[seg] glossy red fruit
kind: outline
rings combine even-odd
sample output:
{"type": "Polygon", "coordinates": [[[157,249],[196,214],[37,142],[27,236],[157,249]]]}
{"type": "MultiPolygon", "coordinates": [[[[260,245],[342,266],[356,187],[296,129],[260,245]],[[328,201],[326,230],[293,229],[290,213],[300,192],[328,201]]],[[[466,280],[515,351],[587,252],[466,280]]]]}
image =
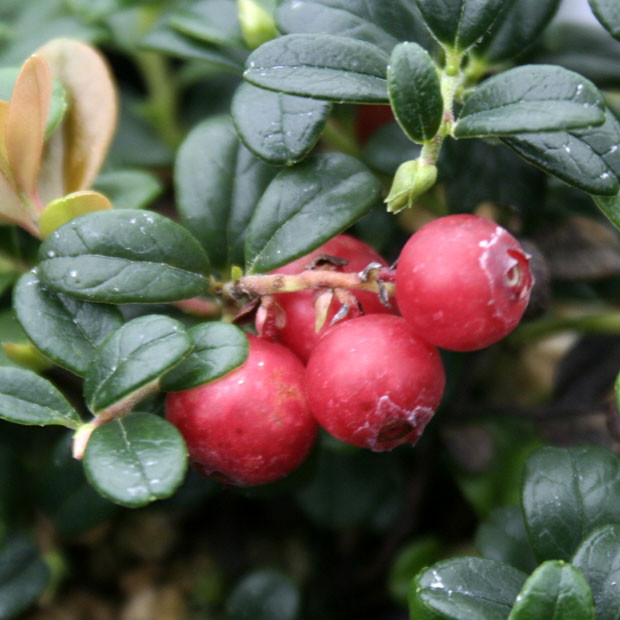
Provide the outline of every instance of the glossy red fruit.
{"type": "Polygon", "coordinates": [[[410,325],[401,317],[375,314],[359,317],[335,326],[321,339],[311,356],[306,368],[306,391],[310,408],[320,425],[337,438],[350,444],[378,451],[389,450],[401,444],[416,442],[434,413],[441,399],[445,383],[445,374],[438,351],[419,337],[410,325]]]}
{"type": "MultiPolygon", "coordinates": [[[[286,325],[277,331],[277,340],[292,350],[303,362],[307,361],[312,350],[336,313],[342,306],[337,300],[333,301],[323,329],[318,334],[315,329],[315,291],[305,290],[293,293],[283,293],[275,295],[277,301],[285,312],[286,318],[286,325]]],[[[359,240],[347,235],[338,235],[311,253],[273,271],[277,273],[294,274],[302,272],[318,255],[323,254],[343,258],[349,261],[341,270],[348,273],[361,271],[373,261],[387,267],[385,260],[372,248],[359,240]]],[[[391,313],[395,311],[383,305],[376,294],[368,291],[356,291],[354,294],[366,314],[383,313],[391,313]]]]}
{"type": "Polygon", "coordinates": [[[304,393],[304,367],[294,355],[283,346],[249,335],[249,356],[242,366],[217,380],[183,392],[168,394],[166,401],[166,418],[177,427],[185,439],[192,464],[200,472],[235,485],[246,486],[268,483],[287,475],[301,464],[309,453],[316,438],[317,425],[309,410],[304,393]]]}
{"type": "Polygon", "coordinates": [[[471,215],[462,214],[438,218],[420,228],[406,243],[399,257],[396,275],[396,298],[401,315],[430,343],[443,348],[458,351],[470,351],[486,347],[500,340],[516,327],[527,307],[533,281],[529,266],[529,258],[515,238],[503,228],[491,220],[471,215]]]}

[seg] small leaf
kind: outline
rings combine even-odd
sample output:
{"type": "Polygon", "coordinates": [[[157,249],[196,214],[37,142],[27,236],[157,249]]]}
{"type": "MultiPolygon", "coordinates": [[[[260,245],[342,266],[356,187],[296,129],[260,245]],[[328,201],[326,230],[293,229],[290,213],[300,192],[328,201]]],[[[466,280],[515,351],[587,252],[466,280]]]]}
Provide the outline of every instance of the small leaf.
{"type": "Polygon", "coordinates": [[[362,163],[348,155],[337,153],[322,153],[310,157],[294,168],[281,171],[264,193],[255,211],[249,226],[245,245],[246,265],[249,272],[267,272],[306,254],[351,225],[375,205],[381,193],[381,184],[362,163]]]}
{"type": "MultiPolygon", "coordinates": [[[[500,562],[474,557],[465,557],[443,561],[435,564],[418,575],[411,585],[410,592],[410,605],[427,610],[441,618],[454,620],[506,620],[523,584],[527,578],[526,574],[500,562]]],[[[423,615],[419,620],[426,620],[423,615]]]]}
{"type": "Polygon", "coordinates": [[[31,543],[20,536],[10,533],[5,539],[0,541],[0,618],[8,620],[15,617],[37,601],[47,586],[50,579],[50,571],[36,547],[31,543]]]}
{"type": "Polygon", "coordinates": [[[535,570],[525,583],[507,620],[527,620],[549,618],[555,620],[594,620],[594,609],[591,590],[583,576],[576,568],[569,564],[557,560],[543,563],[535,570]]]}
{"type": "Polygon", "coordinates": [[[130,402],[135,403],[145,395],[144,391],[151,388],[151,384],[157,381],[159,377],[186,356],[192,350],[192,342],[179,322],[162,315],[147,315],[129,321],[106,339],[92,360],[86,373],[84,387],[84,396],[91,411],[96,414],[103,412],[111,416],[109,409],[124,410],[130,402]]]}
{"type": "Polygon", "coordinates": [[[291,94],[341,102],[388,103],[386,74],[389,58],[383,50],[369,43],[346,37],[322,34],[293,34],[279,37],[262,45],[248,57],[244,77],[251,83],[261,87],[291,94]]]}
{"type": "Polygon", "coordinates": [[[620,228],[620,193],[612,197],[602,196],[593,196],[592,198],[599,208],[619,230],[620,228]]]}
{"type": "Polygon", "coordinates": [[[207,288],[209,267],[208,260],[198,241],[182,226],[156,213],[131,210],[112,210],[96,212],[78,217],[51,234],[41,246],[39,271],[41,279],[53,289],[82,299],[100,302],[127,303],[176,301],[200,294],[207,288]]]}
{"type": "Polygon", "coordinates": [[[163,186],[156,175],[139,170],[124,169],[108,171],[99,174],[93,185],[94,189],[108,197],[116,209],[140,209],[148,206],[163,192],[163,186]]]}
{"type": "Polygon", "coordinates": [[[614,454],[600,447],[566,448],[544,447],[535,452],[528,461],[525,468],[522,501],[526,525],[531,545],[538,560],[557,559],[569,560],[582,539],[593,529],[604,524],[618,522],[618,507],[620,503],[620,459],[614,454]]]}
{"type": "Polygon", "coordinates": [[[602,527],[591,533],[578,547],[572,560],[572,564],[581,571],[590,586],[594,600],[596,620],[620,620],[620,589],[618,585],[620,578],[620,526],[616,517],[615,524],[602,527]]]}
{"type": "Polygon", "coordinates": [[[188,333],[194,347],[190,355],[162,377],[160,384],[160,388],[165,391],[183,391],[217,379],[240,365],[246,360],[248,353],[248,341],[245,333],[233,325],[220,322],[211,322],[198,325],[190,329],[188,333]]]}
{"type": "Polygon", "coordinates": [[[388,70],[388,89],[390,101],[395,116],[403,131],[415,142],[422,143],[433,138],[440,126],[443,118],[443,102],[438,74],[435,64],[427,52],[415,43],[402,43],[393,49],[388,70]]]}
{"type": "Polygon", "coordinates": [[[617,0],[589,0],[590,7],[597,18],[613,37],[620,40],[620,7],[616,1],[617,0]]]}
{"type": "Polygon", "coordinates": [[[605,105],[601,94],[593,84],[580,75],[557,66],[549,65],[526,65],[503,72],[483,82],[466,100],[454,130],[455,137],[502,136],[524,133],[583,128],[587,126],[599,125],[605,121],[605,105]]]}
{"type": "Polygon", "coordinates": [[[79,191],[51,201],[44,209],[41,213],[39,220],[39,228],[42,238],[46,238],[55,230],[64,224],[79,216],[96,211],[112,209],[113,207],[108,198],[101,194],[91,191],[79,191]]]}
{"type": "Polygon", "coordinates": [[[51,290],[41,283],[36,269],[21,276],[14,289],[13,304],[14,311],[21,325],[29,338],[41,352],[56,363],[80,375],[84,375],[94,354],[107,335],[121,326],[124,318],[114,306],[84,302],[51,290]]]}
{"type": "Polygon", "coordinates": [[[258,200],[277,171],[254,157],[239,141],[230,118],[221,116],[209,119],[196,126],[187,137],[179,149],[175,164],[175,188],[179,212],[183,223],[200,240],[215,267],[224,268],[230,264],[243,264],[243,246],[247,226],[258,200]]]}
{"type": "Polygon", "coordinates": [[[416,0],[419,8],[428,26],[439,41],[459,51],[464,50],[476,43],[489,29],[505,4],[507,0],[443,0],[440,4],[435,0],[416,0]]]}
{"type": "Polygon", "coordinates": [[[187,465],[187,455],[184,441],[175,427],[165,420],[152,414],[136,413],[129,416],[112,420],[95,429],[88,442],[84,457],[84,467],[88,479],[99,493],[114,502],[129,507],[143,506],[155,500],[169,497],[183,481],[187,465]]]}
{"type": "Polygon", "coordinates": [[[244,82],[238,88],[233,99],[231,112],[239,136],[247,148],[257,156],[274,165],[292,165],[307,156],[318,140],[331,109],[331,105],[324,101],[275,92],[256,87],[244,82]]]}
{"type": "Polygon", "coordinates": [[[2,342],[2,350],[7,358],[19,367],[25,368],[39,374],[51,369],[55,365],[50,360],[39,352],[32,343],[6,342],[2,342]]]}
{"type": "Polygon", "coordinates": [[[27,425],[61,425],[76,429],[80,424],[80,418],[74,409],[59,391],[49,382],[31,371],[23,369],[6,367],[0,367],[0,418],[15,423],[27,425]]]}

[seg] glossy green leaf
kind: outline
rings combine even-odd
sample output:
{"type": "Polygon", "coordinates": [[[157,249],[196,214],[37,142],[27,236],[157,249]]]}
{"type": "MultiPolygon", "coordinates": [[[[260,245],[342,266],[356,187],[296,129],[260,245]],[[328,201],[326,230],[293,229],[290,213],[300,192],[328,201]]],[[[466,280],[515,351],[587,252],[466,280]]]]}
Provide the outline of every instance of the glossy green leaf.
{"type": "Polygon", "coordinates": [[[503,562],[525,572],[530,573],[536,567],[537,563],[530,546],[524,523],[521,509],[515,506],[496,508],[477,530],[475,542],[478,549],[483,557],[503,562]]]}
{"type": "Polygon", "coordinates": [[[148,206],[163,192],[163,185],[156,175],[139,170],[123,169],[109,171],[99,174],[93,186],[94,189],[108,197],[116,209],[140,209],[148,206]]]}
{"type": "Polygon", "coordinates": [[[620,504],[620,459],[614,454],[601,447],[566,448],[544,447],[535,452],[528,461],[525,468],[522,500],[526,525],[531,545],[538,560],[556,559],[569,560],[582,539],[596,527],[619,521],[618,508],[620,504]]]}
{"type": "Polygon", "coordinates": [[[240,142],[229,117],[215,117],[201,123],[192,130],[179,149],[175,165],[175,187],[178,207],[183,223],[202,244],[215,267],[223,268],[230,264],[243,264],[243,247],[247,225],[261,195],[278,170],[255,158],[240,142]]]}
{"type": "Polygon", "coordinates": [[[7,367],[0,367],[0,418],[14,423],[28,425],[61,425],[76,429],[80,424],[80,419],[76,411],[59,391],[48,381],[29,370],[7,367]]]}
{"type": "Polygon", "coordinates": [[[548,618],[555,620],[594,620],[594,607],[591,590],[583,576],[576,568],[569,564],[557,560],[543,563],[537,568],[527,580],[517,598],[508,620],[527,620],[548,618]]]}
{"type": "Polygon", "coordinates": [[[56,363],[80,375],[84,374],[94,354],[107,335],[121,326],[123,322],[121,313],[113,306],[84,302],[51,290],[41,283],[36,268],[20,278],[14,289],[13,306],[16,316],[28,337],[43,354],[56,363]]]}
{"type": "Polygon", "coordinates": [[[605,119],[605,105],[601,94],[592,83],[580,75],[557,66],[547,65],[526,65],[503,72],[483,82],[466,100],[454,130],[456,137],[503,136],[524,133],[575,129],[602,124],[605,119]]]}
{"type": "Polygon", "coordinates": [[[183,391],[214,380],[229,372],[240,365],[246,360],[248,353],[248,342],[246,334],[234,325],[221,322],[208,322],[196,326],[187,331],[193,345],[193,350],[183,361],[162,377],[160,384],[161,389],[165,391],[183,391]]]}
{"type": "Polygon", "coordinates": [[[572,560],[572,564],[582,572],[591,589],[595,606],[595,620],[620,620],[620,589],[618,585],[620,581],[620,528],[617,517],[614,525],[607,525],[591,533],[578,547],[572,560]]]}
{"type": "Polygon", "coordinates": [[[616,0],[589,0],[590,7],[599,21],[609,32],[616,39],[620,40],[620,6],[616,0]]]}
{"type": "Polygon", "coordinates": [[[280,37],[264,44],[253,52],[247,60],[244,76],[249,82],[261,87],[291,94],[341,102],[388,103],[386,75],[389,57],[383,50],[372,44],[351,38],[326,34],[292,34],[280,37]]]}
{"type": "Polygon", "coordinates": [[[419,620],[438,617],[453,620],[506,620],[518,594],[527,577],[525,573],[497,561],[473,557],[464,557],[443,561],[435,564],[418,575],[411,585],[410,592],[410,605],[420,610],[427,610],[430,615],[419,615],[419,620]]]}
{"type": "Polygon", "coordinates": [[[200,294],[208,287],[209,262],[197,239],[183,227],[162,215],[134,210],[113,210],[93,213],[76,218],[51,234],[41,245],[39,273],[42,280],[57,291],[82,299],[100,302],[127,303],[176,301],[200,294]]]}
{"type": "Polygon", "coordinates": [[[84,396],[91,411],[96,414],[109,409],[124,409],[127,403],[136,403],[146,389],[164,373],[184,358],[192,350],[192,343],[180,322],[163,315],[147,315],[132,320],[125,324],[105,340],[92,360],[86,373],[84,387],[84,396]]]}
{"type": "Polygon", "coordinates": [[[506,0],[444,0],[439,3],[435,0],[416,0],[423,17],[430,29],[439,41],[457,50],[464,50],[476,43],[488,30],[506,3],[506,0]]]}
{"type": "Polygon", "coordinates": [[[289,262],[309,252],[351,225],[374,206],[380,197],[381,184],[362,163],[350,156],[339,153],[322,153],[310,157],[295,168],[281,171],[264,193],[255,211],[249,226],[245,245],[246,267],[251,272],[266,272],[289,262]]]}
{"type": "Polygon", "coordinates": [[[280,93],[259,88],[244,82],[237,90],[233,99],[231,111],[236,128],[244,145],[258,157],[274,165],[292,165],[307,156],[318,140],[331,109],[331,105],[324,101],[280,93]]]}
{"type": "Polygon", "coordinates": [[[428,53],[416,43],[402,43],[394,48],[390,60],[387,79],[390,102],[395,116],[403,131],[415,142],[422,143],[431,139],[435,136],[443,118],[443,101],[437,68],[428,53]]]}
{"type": "Polygon", "coordinates": [[[129,507],[137,507],[171,496],[184,479],[187,466],[187,455],[184,441],[177,429],[167,421],[155,415],[143,413],[135,413],[125,417],[117,418],[98,427],[92,434],[87,444],[83,462],[86,474],[90,482],[99,493],[114,502],[129,507]]]}
{"type": "Polygon", "coordinates": [[[16,534],[9,534],[0,544],[0,619],[7,620],[14,618],[33,604],[43,593],[49,582],[50,572],[36,547],[26,539],[16,534]]]}
{"type": "Polygon", "coordinates": [[[490,29],[472,51],[477,56],[483,58],[486,63],[495,64],[508,60],[523,53],[524,49],[533,43],[546,27],[556,12],[561,0],[514,0],[505,4],[502,10],[490,29]]]}
{"type": "Polygon", "coordinates": [[[298,589],[292,581],[282,573],[272,570],[261,570],[249,574],[238,583],[230,594],[226,606],[226,620],[298,620],[300,608],[300,597],[298,589]]]}

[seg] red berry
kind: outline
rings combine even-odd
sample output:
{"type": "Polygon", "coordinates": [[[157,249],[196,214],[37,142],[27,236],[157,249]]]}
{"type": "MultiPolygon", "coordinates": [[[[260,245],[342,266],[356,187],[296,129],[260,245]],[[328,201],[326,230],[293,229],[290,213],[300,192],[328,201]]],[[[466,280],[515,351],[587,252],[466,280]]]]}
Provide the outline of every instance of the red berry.
{"type": "Polygon", "coordinates": [[[354,119],[355,132],[361,143],[365,144],[373,133],[386,124],[394,121],[394,117],[391,106],[387,105],[372,105],[364,104],[357,107],[354,119]]]}
{"type": "Polygon", "coordinates": [[[401,317],[375,314],[359,317],[335,326],[322,338],[312,353],[306,369],[306,391],[310,408],[320,425],[333,435],[344,442],[378,451],[389,450],[403,443],[413,443],[417,441],[441,400],[445,382],[443,366],[437,350],[420,338],[409,324],[401,317]]]}
{"type": "Polygon", "coordinates": [[[198,471],[236,485],[256,485],[271,482],[288,474],[302,463],[311,449],[316,437],[317,425],[309,411],[303,388],[304,368],[300,361],[283,346],[249,335],[249,356],[242,366],[217,380],[183,392],[168,394],[166,401],[166,418],[179,429],[185,439],[191,460],[198,471]]]}
{"type": "MultiPolygon", "coordinates": [[[[285,312],[286,318],[286,325],[277,331],[278,340],[297,354],[302,361],[306,362],[312,350],[336,313],[342,305],[336,300],[333,301],[324,327],[318,334],[315,330],[315,291],[305,290],[293,293],[283,293],[275,295],[277,301],[285,312]]],[[[302,273],[317,255],[324,254],[343,258],[349,261],[341,270],[348,273],[361,271],[370,263],[377,262],[384,266],[388,265],[375,250],[361,241],[347,235],[338,235],[311,253],[296,260],[274,271],[276,273],[293,274],[302,273]]],[[[354,294],[366,314],[394,312],[381,303],[377,294],[366,291],[355,291],[354,294]]]]}
{"type": "Polygon", "coordinates": [[[529,266],[529,258],[520,245],[506,230],[491,220],[471,215],[462,214],[438,218],[420,228],[406,243],[399,257],[396,276],[396,298],[401,315],[429,342],[443,348],[458,351],[470,351],[486,347],[505,337],[519,322],[527,306],[533,281],[529,266]]]}

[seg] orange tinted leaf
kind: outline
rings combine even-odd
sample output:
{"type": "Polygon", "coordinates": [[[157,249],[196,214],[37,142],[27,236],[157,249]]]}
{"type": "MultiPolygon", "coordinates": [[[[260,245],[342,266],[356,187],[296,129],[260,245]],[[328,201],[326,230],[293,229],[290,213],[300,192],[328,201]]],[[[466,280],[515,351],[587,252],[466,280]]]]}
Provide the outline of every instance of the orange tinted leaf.
{"type": "Polygon", "coordinates": [[[0,174],[1,172],[10,183],[13,177],[10,170],[6,148],[6,124],[9,107],[9,103],[5,101],[0,101],[0,174]]]}

